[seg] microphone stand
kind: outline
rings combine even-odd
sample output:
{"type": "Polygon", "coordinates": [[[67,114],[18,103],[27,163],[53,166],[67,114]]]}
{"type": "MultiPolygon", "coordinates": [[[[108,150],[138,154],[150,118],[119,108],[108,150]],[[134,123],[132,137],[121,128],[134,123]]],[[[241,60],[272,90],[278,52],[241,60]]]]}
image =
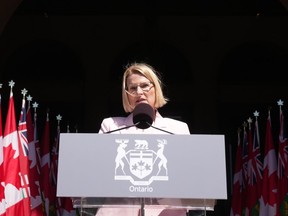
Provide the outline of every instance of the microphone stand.
{"type": "Polygon", "coordinates": [[[174,135],[174,133],[164,130],[160,128],[154,126],[148,122],[145,123],[149,125],[149,127],[151,127],[155,129],[159,130],[166,133],[174,135]]]}
{"type": "Polygon", "coordinates": [[[145,210],[144,206],[145,206],[144,202],[144,198],[141,198],[141,203],[140,216],[145,216],[145,210]]]}
{"type": "Polygon", "coordinates": [[[104,133],[107,134],[118,131],[123,130],[134,126],[138,127],[136,126],[141,122],[137,122],[137,123],[132,125],[120,128],[117,128],[117,129],[106,132],[104,133]]]}
{"type": "MultiPolygon", "coordinates": [[[[118,128],[114,130],[109,131],[104,133],[105,134],[113,133],[114,132],[119,131],[135,126],[137,127],[141,122],[141,124],[144,123],[140,121],[136,123],[135,124],[120,128],[118,128]]],[[[170,134],[174,135],[175,134],[169,131],[165,130],[164,130],[160,128],[154,126],[148,122],[147,121],[145,122],[148,126],[160,131],[170,134]]],[[[140,128],[143,129],[145,128],[140,128]]]]}

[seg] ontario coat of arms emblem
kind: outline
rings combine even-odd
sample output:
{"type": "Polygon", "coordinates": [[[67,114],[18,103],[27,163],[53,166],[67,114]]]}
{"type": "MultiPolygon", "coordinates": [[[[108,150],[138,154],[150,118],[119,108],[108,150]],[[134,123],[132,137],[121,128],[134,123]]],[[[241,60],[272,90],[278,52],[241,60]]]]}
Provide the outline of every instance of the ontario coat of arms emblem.
{"type": "Polygon", "coordinates": [[[117,139],[114,141],[118,144],[116,157],[115,158],[115,180],[128,180],[134,185],[142,185],[146,186],[151,184],[155,180],[168,181],[168,170],[167,163],[168,161],[164,153],[165,147],[167,144],[167,140],[163,139],[159,140],[160,139],[156,139],[157,145],[153,145],[154,148],[150,148],[149,144],[147,140],[134,140],[130,145],[130,141],[127,139],[117,139]],[[158,168],[154,169],[154,166],[158,168]]]}

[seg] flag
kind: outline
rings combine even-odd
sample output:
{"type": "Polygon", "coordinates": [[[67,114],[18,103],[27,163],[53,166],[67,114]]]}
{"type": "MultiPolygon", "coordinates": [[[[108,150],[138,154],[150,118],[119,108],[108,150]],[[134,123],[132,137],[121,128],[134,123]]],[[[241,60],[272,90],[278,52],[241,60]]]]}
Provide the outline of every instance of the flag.
{"type": "Polygon", "coordinates": [[[262,195],[260,201],[260,215],[263,216],[274,216],[276,215],[277,203],[277,164],[276,153],[273,139],[271,121],[270,112],[269,110],[267,119],[266,126],[265,145],[264,150],[263,177],[262,190],[262,195]]]}
{"type": "Polygon", "coordinates": [[[28,102],[27,113],[26,117],[28,118],[26,119],[27,125],[27,136],[29,152],[30,172],[30,184],[31,194],[30,198],[31,204],[31,216],[42,216],[44,215],[42,198],[41,194],[40,181],[40,166],[37,154],[36,149],[35,143],[38,142],[33,138],[35,138],[34,133],[34,125],[33,125],[31,109],[30,103],[32,98],[28,96],[27,98],[28,102]]]}
{"type": "MultiPolygon", "coordinates": [[[[59,200],[60,210],[60,215],[63,216],[75,216],[77,215],[77,211],[76,210],[73,206],[73,203],[71,198],[69,197],[59,197],[58,200],[59,200]]],[[[58,144],[57,144],[59,147],[60,128],[60,125],[57,129],[57,139],[56,139],[58,144]]],[[[69,124],[67,127],[67,133],[71,132],[70,131],[69,128],[69,124]]]]}
{"type": "Polygon", "coordinates": [[[19,157],[19,153],[18,134],[17,130],[15,112],[13,92],[12,89],[15,83],[11,80],[8,85],[11,87],[8,108],[5,125],[4,131],[3,142],[3,156],[4,160],[3,165],[4,180],[2,183],[4,186],[4,192],[6,203],[6,215],[8,216],[12,215],[23,216],[23,192],[21,186],[20,172],[19,157]]]}
{"type": "MultiPolygon", "coordinates": [[[[39,105],[37,102],[34,102],[32,106],[33,106],[34,110],[34,120],[33,125],[34,125],[33,129],[34,131],[33,135],[34,133],[34,139],[33,137],[35,147],[37,164],[39,171],[41,177],[41,150],[40,147],[38,134],[37,121],[37,109],[39,105]]],[[[42,192],[41,183],[40,185],[41,190],[42,192]]],[[[41,178],[40,177],[40,180],[41,182],[41,178]]]]}
{"type": "Polygon", "coordinates": [[[52,150],[52,157],[50,174],[52,182],[51,189],[52,194],[51,195],[51,201],[52,199],[58,216],[59,215],[63,215],[61,214],[62,210],[62,202],[61,198],[57,198],[56,195],[57,180],[58,164],[58,152],[59,146],[60,128],[60,121],[62,120],[62,116],[58,115],[56,117],[58,122],[57,127],[56,136],[55,134],[52,150]]]}
{"type": "Polygon", "coordinates": [[[61,197],[61,205],[62,203],[61,210],[61,216],[76,216],[77,214],[76,210],[73,206],[73,204],[71,198],[67,197],[63,197],[62,199],[61,197]]]}
{"type": "Polygon", "coordinates": [[[256,111],[254,114],[256,118],[255,120],[254,133],[255,134],[252,134],[252,129],[250,126],[249,132],[250,140],[253,135],[253,141],[249,141],[248,146],[248,179],[247,192],[248,190],[247,199],[248,215],[258,216],[259,214],[260,202],[259,204],[260,195],[262,180],[262,173],[263,167],[260,149],[260,140],[259,133],[257,116],[260,114],[256,111]]]}
{"type": "MultiPolygon", "coordinates": [[[[4,216],[5,212],[5,201],[4,192],[4,188],[2,184],[3,180],[4,182],[3,164],[4,159],[3,158],[3,134],[2,117],[2,98],[0,93],[0,216],[4,216]]],[[[2,84],[0,84],[0,87],[2,87],[2,84]]]]}
{"type": "Polygon", "coordinates": [[[281,100],[277,102],[280,108],[280,122],[278,150],[278,168],[277,172],[278,180],[278,201],[277,203],[278,215],[288,216],[288,198],[287,194],[288,190],[288,182],[287,175],[288,177],[287,169],[288,163],[287,165],[288,149],[288,144],[286,128],[284,127],[285,121],[283,112],[281,108],[283,104],[281,100]]]}
{"type": "Polygon", "coordinates": [[[47,111],[46,115],[46,119],[44,127],[44,131],[41,138],[41,142],[40,144],[42,148],[41,149],[41,176],[40,180],[41,180],[40,184],[42,191],[44,201],[45,211],[46,215],[49,216],[50,215],[50,211],[55,211],[52,209],[50,209],[51,201],[51,189],[50,168],[50,129],[49,114],[47,111]]]}
{"type": "Polygon", "coordinates": [[[243,126],[243,131],[242,150],[242,174],[243,178],[242,185],[242,194],[241,198],[242,208],[242,215],[246,215],[247,205],[247,199],[246,199],[248,191],[247,189],[248,181],[248,139],[248,134],[246,129],[247,125],[246,121],[243,126]]]}
{"type": "Polygon", "coordinates": [[[241,144],[240,131],[241,131],[239,128],[238,132],[238,136],[237,147],[234,172],[233,181],[233,186],[231,206],[230,216],[239,216],[241,215],[242,207],[242,202],[241,198],[242,194],[242,184],[243,180],[242,167],[242,148],[241,144]]]}
{"type": "Polygon", "coordinates": [[[27,137],[27,133],[26,114],[26,103],[25,96],[28,90],[24,89],[22,91],[23,96],[22,103],[18,126],[19,150],[20,175],[21,179],[21,183],[23,190],[23,215],[28,216],[30,216],[31,211],[30,204],[30,190],[29,161],[29,153],[27,137]]]}

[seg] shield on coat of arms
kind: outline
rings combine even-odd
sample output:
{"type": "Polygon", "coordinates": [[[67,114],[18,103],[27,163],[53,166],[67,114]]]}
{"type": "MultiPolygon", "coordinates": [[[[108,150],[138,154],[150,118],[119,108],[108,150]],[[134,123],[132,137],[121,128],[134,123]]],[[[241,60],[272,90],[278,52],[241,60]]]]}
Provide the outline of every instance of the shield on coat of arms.
{"type": "Polygon", "coordinates": [[[141,179],[145,178],[147,176],[152,173],[153,167],[153,155],[152,151],[146,151],[148,150],[140,151],[141,150],[137,151],[130,152],[129,156],[130,166],[130,172],[137,177],[141,179]]]}

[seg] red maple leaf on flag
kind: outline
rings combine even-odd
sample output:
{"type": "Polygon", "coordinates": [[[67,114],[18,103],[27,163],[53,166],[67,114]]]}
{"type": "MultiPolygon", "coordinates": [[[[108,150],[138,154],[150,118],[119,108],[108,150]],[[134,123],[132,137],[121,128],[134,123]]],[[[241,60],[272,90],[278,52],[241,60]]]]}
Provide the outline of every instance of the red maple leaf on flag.
{"type": "Polygon", "coordinates": [[[2,98],[0,93],[0,216],[4,215],[5,213],[5,201],[4,190],[4,186],[1,184],[4,180],[3,163],[4,159],[3,156],[3,134],[2,117],[2,98]]]}
{"type": "Polygon", "coordinates": [[[18,133],[16,125],[15,109],[14,104],[14,100],[12,88],[14,86],[14,82],[12,80],[9,84],[11,87],[9,102],[4,131],[3,144],[3,155],[4,159],[3,164],[4,182],[3,180],[4,188],[4,192],[6,204],[5,209],[6,207],[6,215],[12,215],[23,216],[23,194],[21,186],[20,172],[19,155],[18,133]]]}

